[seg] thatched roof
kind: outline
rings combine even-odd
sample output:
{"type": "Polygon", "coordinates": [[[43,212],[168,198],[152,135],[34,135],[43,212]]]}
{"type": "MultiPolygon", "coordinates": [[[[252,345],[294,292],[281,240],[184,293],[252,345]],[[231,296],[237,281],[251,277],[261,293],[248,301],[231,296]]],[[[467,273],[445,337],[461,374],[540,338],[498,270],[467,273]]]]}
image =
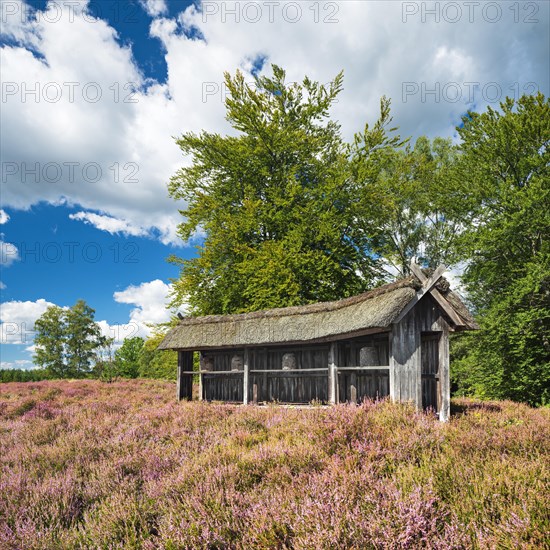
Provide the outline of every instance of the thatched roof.
{"type": "MultiPolygon", "coordinates": [[[[281,343],[326,341],[347,335],[387,330],[410,301],[414,299],[422,284],[414,277],[410,277],[343,300],[268,310],[236,315],[193,317],[182,319],[177,326],[170,330],[158,349],[202,350],[200,349],[248,346],[281,343]]],[[[464,320],[467,326],[473,321],[458,296],[453,295],[453,310],[460,304],[462,311],[456,311],[464,320]]],[[[451,291],[445,291],[447,296],[451,291]]]]}

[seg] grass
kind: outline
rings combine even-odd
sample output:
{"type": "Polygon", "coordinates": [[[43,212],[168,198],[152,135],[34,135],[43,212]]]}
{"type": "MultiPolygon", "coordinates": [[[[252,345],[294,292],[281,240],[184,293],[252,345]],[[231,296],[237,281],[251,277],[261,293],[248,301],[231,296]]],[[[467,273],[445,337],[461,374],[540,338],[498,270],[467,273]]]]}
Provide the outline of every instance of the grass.
{"type": "Polygon", "coordinates": [[[550,411],[508,402],[454,401],[454,417],[446,425],[405,405],[380,402],[357,406],[315,407],[303,409],[176,402],[174,384],[141,380],[108,384],[97,381],[52,381],[0,384],[0,549],[145,548],[332,548],[548,548],[547,537],[550,530],[549,473],[550,411]]]}

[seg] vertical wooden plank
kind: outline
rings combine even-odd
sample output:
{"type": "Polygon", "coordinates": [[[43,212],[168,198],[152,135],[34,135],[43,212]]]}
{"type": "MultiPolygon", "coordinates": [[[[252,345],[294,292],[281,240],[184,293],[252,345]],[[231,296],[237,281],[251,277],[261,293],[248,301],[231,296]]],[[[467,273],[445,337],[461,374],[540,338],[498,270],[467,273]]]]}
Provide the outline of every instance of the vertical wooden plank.
{"type": "Polygon", "coordinates": [[[422,410],[422,387],[421,364],[421,337],[422,311],[414,307],[413,312],[414,317],[413,328],[414,333],[413,337],[414,345],[411,340],[411,346],[413,346],[414,350],[411,363],[413,386],[411,393],[416,396],[413,399],[418,410],[422,410]]]}
{"type": "Polygon", "coordinates": [[[441,421],[446,422],[450,416],[450,379],[449,356],[449,329],[448,324],[444,321],[442,321],[442,331],[439,343],[439,365],[440,399],[441,407],[440,405],[439,417],[441,421]]]}
{"type": "Polygon", "coordinates": [[[253,403],[256,404],[258,403],[258,385],[259,384],[255,383],[253,385],[253,403]]]}
{"type": "Polygon", "coordinates": [[[335,404],[340,403],[340,390],[339,383],[340,385],[340,380],[338,372],[338,367],[342,365],[345,360],[345,354],[342,343],[337,343],[336,352],[336,367],[334,370],[334,384],[335,404]]]}
{"type": "Polygon", "coordinates": [[[182,371],[183,371],[182,356],[182,352],[178,350],[178,363],[177,368],[178,372],[177,376],[177,380],[176,397],[179,402],[184,398],[184,383],[182,371]]]}
{"type": "Polygon", "coordinates": [[[329,355],[329,362],[328,383],[328,394],[330,404],[336,404],[337,400],[337,377],[338,345],[335,341],[330,344],[329,355]]]}
{"type": "Polygon", "coordinates": [[[244,358],[243,363],[244,361],[243,370],[244,368],[243,377],[243,404],[247,406],[249,399],[249,353],[248,348],[244,348],[244,358]]]}
{"type": "Polygon", "coordinates": [[[350,402],[354,404],[358,403],[357,402],[357,376],[355,372],[352,372],[350,376],[350,402]]]}
{"type": "Polygon", "coordinates": [[[401,401],[412,401],[417,408],[421,406],[422,394],[420,364],[420,335],[417,322],[416,307],[399,322],[394,325],[392,330],[390,366],[390,379],[393,375],[390,390],[391,394],[393,389],[393,399],[401,401]]]}
{"type": "Polygon", "coordinates": [[[180,401],[183,399],[192,399],[192,383],[193,375],[183,374],[186,371],[191,371],[193,366],[193,352],[185,351],[178,351],[178,364],[177,387],[177,400],[180,401]]]}
{"type": "MultiPolygon", "coordinates": [[[[270,401],[271,399],[270,382],[267,372],[263,372],[263,389],[262,393],[264,401],[270,401]]],[[[261,354],[264,357],[263,364],[266,365],[261,367],[261,369],[272,369],[271,362],[271,355],[265,347],[261,354]]]]}
{"type": "MultiPolygon", "coordinates": [[[[352,403],[357,403],[357,377],[355,372],[351,372],[349,376],[349,401],[352,403]]],[[[359,364],[358,355],[357,350],[356,343],[352,340],[350,344],[350,356],[351,366],[358,366],[359,364]]]]}
{"type": "Polygon", "coordinates": [[[389,393],[391,401],[395,401],[399,400],[399,393],[397,388],[396,379],[396,371],[393,350],[393,346],[394,334],[395,328],[391,330],[388,336],[388,363],[390,367],[389,370],[389,393]]]}
{"type": "MultiPolygon", "coordinates": [[[[204,377],[202,373],[199,373],[199,380],[198,397],[198,401],[202,401],[204,397],[204,377]]],[[[200,361],[199,364],[199,369],[203,369],[200,361]]]]}

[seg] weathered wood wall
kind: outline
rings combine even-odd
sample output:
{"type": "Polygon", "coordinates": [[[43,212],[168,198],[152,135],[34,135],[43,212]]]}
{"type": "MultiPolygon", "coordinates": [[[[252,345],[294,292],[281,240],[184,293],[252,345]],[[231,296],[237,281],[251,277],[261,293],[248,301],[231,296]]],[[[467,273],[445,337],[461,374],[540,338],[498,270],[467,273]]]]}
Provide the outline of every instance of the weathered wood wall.
{"type": "MultiPolygon", "coordinates": [[[[247,363],[249,371],[248,382],[248,401],[276,401],[288,403],[308,403],[314,400],[328,401],[328,345],[318,346],[256,348],[247,350],[247,363]],[[297,372],[289,372],[282,369],[283,356],[289,353],[294,353],[297,371],[306,369],[305,373],[297,372]],[[319,369],[318,372],[310,372],[309,369],[319,369]]],[[[203,399],[243,402],[244,371],[228,373],[231,369],[231,359],[235,353],[244,357],[244,348],[227,351],[210,351],[206,353],[214,359],[214,368],[212,373],[203,374],[203,399]]]]}
{"type": "Polygon", "coordinates": [[[422,407],[425,409],[432,409],[435,411],[440,411],[440,396],[439,369],[439,345],[440,333],[425,332],[421,334],[421,375],[422,407]]]}
{"type": "MultiPolygon", "coordinates": [[[[450,386],[449,375],[448,338],[449,326],[439,307],[430,295],[426,295],[394,326],[392,331],[324,344],[293,346],[277,346],[211,351],[204,352],[210,359],[211,372],[204,372],[201,376],[200,398],[232,402],[275,401],[286,403],[308,403],[314,400],[325,402],[359,402],[367,398],[382,398],[389,395],[395,400],[411,401],[419,407],[432,408],[438,411],[442,420],[448,419],[450,386]],[[283,356],[293,353],[291,370],[283,369],[283,356]],[[232,358],[236,355],[241,356],[240,370],[232,371],[232,358]]],[[[178,397],[191,395],[192,376],[179,375],[178,397]]],[[[180,371],[192,370],[192,353],[180,351],[180,371]]]]}
{"type": "Polygon", "coordinates": [[[253,349],[249,351],[250,361],[250,389],[252,393],[256,387],[256,394],[249,396],[252,401],[255,396],[258,401],[278,401],[288,403],[307,403],[315,400],[328,401],[328,358],[329,346],[305,346],[301,347],[253,349]],[[320,369],[316,372],[288,372],[282,369],[283,355],[293,353],[296,361],[296,370],[320,369]],[[266,372],[253,372],[261,369],[266,372]]]}
{"type": "MultiPolygon", "coordinates": [[[[374,399],[389,396],[389,369],[369,369],[361,371],[347,371],[343,370],[338,372],[339,402],[360,402],[366,398],[374,399]]],[[[339,354],[339,367],[351,367],[360,366],[360,348],[374,348],[373,359],[370,366],[389,366],[389,337],[387,333],[383,334],[338,342],[339,354]]]]}
{"type": "Polygon", "coordinates": [[[215,400],[233,402],[243,402],[243,371],[239,371],[231,372],[231,360],[234,355],[239,355],[244,357],[244,349],[237,349],[229,351],[210,351],[206,354],[213,358],[213,369],[212,374],[202,374],[202,398],[211,401],[215,400]],[[223,373],[215,374],[216,371],[223,371],[223,373]]]}
{"type": "Polygon", "coordinates": [[[183,373],[193,371],[193,352],[183,351],[178,351],[178,358],[177,391],[177,400],[187,399],[192,400],[193,379],[193,375],[183,373]]]}
{"type": "Polygon", "coordinates": [[[400,322],[394,325],[390,341],[390,394],[394,400],[411,401],[419,408],[431,408],[437,411],[442,421],[449,417],[450,401],[449,353],[448,342],[449,326],[443,313],[431,295],[426,295],[418,303],[400,322]]]}
{"type": "Polygon", "coordinates": [[[338,369],[342,367],[360,367],[360,350],[366,347],[374,349],[373,360],[368,366],[389,366],[389,347],[388,332],[378,335],[339,341],[332,344],[322,344],[287,347],[276,346],[260,348],[250,348],[246,350],[246,363],[248,370],[247,396],[244,400],[245,371],[231,372],[231,358],[235,355],[245,356],[245,349],[221,350],[204,352],[212,359],[213,371],[202,374],[201,395],[202,399],[240,402],[265,402],[276,401],[284,403],[308,403],[314,400],[325,402],[334,401],[345,402],[350,401],[359,402],[366,398],[381,398],[389,395],[389,368],[347,371],[338,369]],[[295,361],[294,370],[289,371],[282,369],[283,357],[287,354],[293,354],[295,361]],[[333,381],[332,398],[329,389],[333,381]],[[329,354],[332,348],[334,357],[329,354]]]}

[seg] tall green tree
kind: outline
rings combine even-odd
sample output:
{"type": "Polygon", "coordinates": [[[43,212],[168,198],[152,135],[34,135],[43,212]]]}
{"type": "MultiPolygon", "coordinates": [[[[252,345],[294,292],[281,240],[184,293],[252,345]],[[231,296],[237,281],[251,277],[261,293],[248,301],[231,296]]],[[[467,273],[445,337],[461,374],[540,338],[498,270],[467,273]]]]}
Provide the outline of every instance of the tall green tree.
{"type": "Polygon", "coordinates": [[[468,113],[458,131],[462,140],[460,161],[457,166],[455,182],[450,191],[456,204],[461,205],[466,230],[461,237],[461,255],[468,262],[464,278],[470,299],[477,310],[481,328],[480,333],[467,336],[467,345],[461,344],[459,360],[455,362],[455,377],[463,390],[494,398],[509,398],[537,404],[550,402],[550,196],[550,102],[541,94],[534,96],[524,96],[517,101],[509,98],[500,105],[500,110],[489,107],[485,113],[468,113]]]}
{"type": "Polygon", "coordinates": [[[141,349],[139,359],[139,376],[145,378],[154,378],[172,380],[176,377],[177,369],[177,352],[169,350],[157,350],[158,347],[165,335],[165,331],[159,326],[147,339],[141,349]]]}
{"type": "Polygon", "coordinates": [[[144,343],[143,337],[133,337],[124,339],[122,346],[116,350],[114,355],[115,367],[117,375],[127,378],[137,378],[139,375],[139,362],[144,343]]]}
{"type": "Polygon", "coordinates": [[[49,306],[39,319],[35,321],[34,327],[36,334],[34,342],[36,350],[34,357],[34,363],[50,372],[53,376],[63,378],[69,376],[69,368],[66,359],[66,351],[65,347],[66,335],[66,320],[65,311],[61,308],[57,306],[49,306]]]}
{"type": "MultiPolygon", "coordinates": [[[[457,160],[457,148],[448,140],[436,137],[433,141],[421,136],[413,147],[407,143],[405,148],[397,136],[391,134],[396,130],[391,128],[387,132],[373,131],[370,136],[357,135],[352,148],[351,165],[355,188],[354,193],[360,206],[356,219],[357,231],[363,231],[370,236],[369,246],[371,253],[376,255],[391,273],[405,276],[409,274],[410,261],[414,257],[423,265],[435,267],[441,263],[452,263],[456,257],[454,245],[462,227],[460,217],[453,214],[447,192],[447,181],[457,160]]],[[[380,123],[387,125],[391,122],[388,101],[381,111],[380,123]]]]}
{"type": "Polygon", "coordinates": [[[100,328],[94,321],[95,311],[82,300],[78,300],[75,305],[68,309],[64,309],[51,305],[35,323],[36,335],[35,339],[36,351],[34,358],[36,364],[46,369],[53,376],[62,378],[69,377],[82,377],[90,374],[96,355],[96,351],[104,345],[106,340],[101,334],[100,328]]]}
{"type": "MultiPolygon", "coordinates": [[[[192,164],[178,171],[169,184],[170,196],[187,202],[178,234],[186,241],[199,231],[206,235],[196,258],[187,260],[171,259],[181,266],[181,277],[174,282],[173,306],[188,301],[194,314],[231,313],[334,299],[354,294],[371,286],[377,279],[377,259],[367,250],[368,232],[357,232],[356,218],[358,211],[355,197],[350,191],[349,148],[342,140],[339,126],[328,118],[330,108],[343,88],[341,73],[327,87],[305,77],[301,84],[286,85],[282,68],[273,65],[273,76],[256,77],[255,85],[247,84],[240,71],[233,77],[224,75],[229,96],[226,101],[227,118],[238,135],[223,136],[206,132],[184,134],[177,142],[184,154],[192,156],[192,164]]],[[[375,130],[383,133],[383,129],[375,126],[375,130]]]]}
{"type": "Polygon", "coordinates": [[[96,354],[96,350],[104,344],[104,338],[101,334],[100,327],[94,321],[95,311],[83,300],[78,300],[75,305],[68,309],[65,314],[65,331],[66,353],[67,364],[69,371],[73,376],[80,377],[90,373],[96,354]]]}

